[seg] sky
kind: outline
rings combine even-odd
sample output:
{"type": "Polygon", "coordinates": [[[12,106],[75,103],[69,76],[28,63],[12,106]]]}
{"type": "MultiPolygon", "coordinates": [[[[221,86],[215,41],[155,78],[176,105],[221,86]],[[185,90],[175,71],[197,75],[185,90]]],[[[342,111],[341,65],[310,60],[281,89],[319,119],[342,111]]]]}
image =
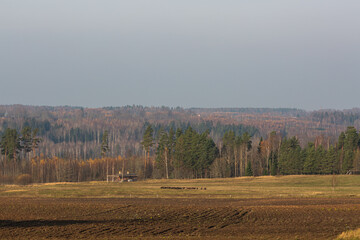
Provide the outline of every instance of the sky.
{"type": "Polygon", "coordinates": [[[287,107],[311,110],[326,108],[341,109],[359,107],[360,91],[360,1],[355,0],[193,0],[83,0],[0,0],[0,104],[48,105],[53,106],[65,105],[89,107],[119,106],[130,105],[185,107],[287,107]]]}

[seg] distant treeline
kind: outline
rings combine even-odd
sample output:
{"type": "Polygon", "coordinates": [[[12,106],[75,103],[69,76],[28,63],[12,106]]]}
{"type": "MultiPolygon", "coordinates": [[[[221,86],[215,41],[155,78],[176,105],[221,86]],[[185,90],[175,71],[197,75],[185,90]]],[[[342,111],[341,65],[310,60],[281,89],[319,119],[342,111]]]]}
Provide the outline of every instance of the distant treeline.
{"type": "MultiPolygon", "coordinates": [[[[211,163],[208,167],[201,169],[202,174],[191,175],[197,177],[201,176],[206,177],[204,173],[208,173],[208,176],[219,177],[231,177],[246,176],[304,174],[345,174],[351,172],[358,172],[360,169],[360,139],[357,130],[353,127],[348,127],[346,131],[341,133],[335,146],[330,145],[325,139],[319,139],[315,142],[310,142],[302,149],[296,137],[284,138],[275,132],[270,133],[266,140],[261,138],[259,142],[254,144],[249,134],[236,135],[233,131],[226,132],[223,137],[222,143],[215,152],[220,153],[212,158],[211,163]]],[[[162,144],[158,145],[156,157],[158,163],[157,166],[163,169],[162,173],[176,169],[177,162],[186,159],[192,159],[192,166],[202,166],[202,162],[196,152],[206,148],[199,148],[195,147],[196,151],[191,147],[197,144],[189,144],[186,148],[176,146],[184,141],[180,138],[175,138],[174,143],[175,147],[167,148],[169,152],[164,152],[162,144]],[[171,159],[173,156],[177,156],[181,153],[186,152],[190,156],[171,159]],[[168,166],[164,169],[164,162],[166,158],[168,166]]],[[[188,135],[194,137],[196,143],[196,135],[191,135],[192,129],[185,131],[186,134],[189,131],[188,135]]],[[[179,174],[171,175],[175,178],[179,174]]],[[[191,139],[190,136],[185,139],[191,139]]],[[[167,136],[165,132],[163,136],[167,136]]]]}
{"type": "MultiPolygon", "coordinates": [[[[2,175],[13,176],[23,173],[33,174],[35,181],[59,181],[65,179],[78,180],[105,179],[104,168],[111,172],[112,168],[104,166],[103,158],[115,160],[114,171],[118,171],[123,162],[119,158],[126,160],[132,159],[131,164],[127,163],[125,167],[143,177],[191,178],[196,177],[234,177],[247,175],[288,174],[311,174],[346,173],[350,170],[358,171],[358,144],[349,146],[349,136],[354,135],[353,142],[358,138],[356,128],[360,129],[360,109],[342,111],[326,110],[307,112],[302,110],[281,108],[277,109],[253,108],[186,109],[180,108],[131,106],[99,108],[94,109],[78,107],[42,107],[15,105],[0,106],[0,137],[11,136],[19,140],[14,146],[15,151],[0,154],[0,170],[2,175]],[[161,138],[171,131],[182,133],[182,141],[189,140],[198,149],[206,149],[203,143],[211,140],[215,145],[216,158],[206,161],[198,160],[198,156],[205,157],[204,153],[190,154],[196,150],[189,150],[184,156],[186,160],[178,158],[175,162],[176,152],[167,152],[167,168],[164,172],[164,150],[157,148],[162,145],[161,138]],[[34,139],[42,139],[30,149],[23,146],[24,129],[30,129],[34,139]],[[143,144],[144,136],[150,125],[152,132],[153,145],[147,149],[143,144]],[[57,177],[52,177],[51,169],[60,162],[63,170],[66,165],[66,173],[56,170],[57,177]],[[79,176],[66,164],[69,162],[84,172],[79,176]],[[105,156],[101,149],[105,132],[108,144],[105,156]],[[353,123],[356,134],[351,134],[350,128],[346,129],[345,123],[353,123]],[[82,167],[88,166],[92,173],[87,175],[82,167]],[[99,165],[93,169],[94,161],[99,165]]],[[[178,146],[180,140],[175,135],[174,144],[178,146]]]]}
{"type": "Polygon", "coordinates": [[[207,112],[205,113],[225,112],[238,113],[259,114],[266,114],[281,115],[296,116],[301,117],[299,116],[304,116],[307,114],[306,111],[300,109],[292,108],[190,108],[190,110],[196,112],[196,113],[200,113],[207,112]]]}
{"type": "Polygon", "coordinates": [[[358,111],[351,111],[347,112],[339,111],[316,111],[312,113],[311,114],[311,118],[316,121],[329,123],[334,124],[338,124],[355,125],[353,124],[357,122],[355,121],[360,121],[360,112],[358,111]]]}
{"type": "MultiPolygon", "coordinates": [[[[222,139],[223,136],[226,132],[231,131],[238,135],[241,135],[246,132],[252,136],[260,133],[257,128],[251,126],[247,126],[240,124],[222,124],[218,122],[215,125],[213,121],[203,121],[199,123],[181,122],[177,122],[179,123],[172,122],[166,125],[160,124],[155,124],[153,127],[155,135],[158,135],[161,130],[169,131],[171,129],[186,129],[190,127],[197,132],[200,133],[208,132],[212,138],[218,139],[222,139]]],[[[146,126],[150,123],[145,123],[146,126]]]]}
{"type": "MultiPolygon", "coordinates": [[[[19,132],[21,128],[28,127],[32,129],[37,129],[37,135],[45,140],[40,146],[39,151],[45,155],[52,151],[54,144],[59,146],[58,150],[54,152],[57,157],[87,158],[95,158],[100,156],[100,152],[97,147],[100,142],[104,131],[109,129],[111,146],[110,156],[123,155],[126,150],[132,154],[138,155],[141,154],[141,148],[133,146],[141,142],[145,128],[150,124],[147,121],[143,123],[139,122],[130,127],[122,126],[116,129],[113,127],[109,128],[105,126],[99,126],[92,128],[83,126],[75,127],[70,127],[71,125],[64,123],[58,123],[58,121],[51,122],[48,120],[37,120],[36,118],[22,119],[18,122],[3,120],[1,128],[0,135],[3,135],[8,128],[15,129],[19,132]],[[76,145],[79,149],[77,154],[75,151],[68,151],[69,149],[64,147],[63,143],[73,146],[76,145]]],[[[200,133],[208,131],[211,137],[217,141],[220,141],[225,132],[230,131],[240,134],[247,132],[251,135],[259,134],[258,128],[241,124],[223,124],[219,122],[215,123],[212,121],[206,121],[178,122],[172,121],[169,123],[157,123],[153,125],[154,134],[157,135],[162,128],[167,131],[171,128],[185,129],[191,126],[196,131],[200,133]]]]}
{"type": "Polygon", "coordinates": [[[232,130],[226,131],[222,138],[221,144],[216,145],[207,130],[201,133],[189,126],[185,129],[170,127],[168,131],[161,127],[155,135],[152,125],[147,125],[144,132],[141,143],[144,153],[138,156],[120,157],[109,156],[110,143],[109,139],[110,133],[106,131],[102,134],[101,142],[98,147],[102,157],[85,159],[63,158],[55,156],[46,156],[37,150],[42,139],[37,136],[38,131],[27,126],[19,132],[15,129],[7,128],[0,141],[1,155],[0,168],[0,182],[10,183],[16,180],[16,176],[22,176],[26,173],[34,182],[105,180],[107,175],[115,175],[119,170],[135,172],[140,178],[194,178],[227,177],[273,175],[308,174],[343,174],[356,172],[360,171],[360,135],[354,127],[348,127],[346,131],[341,133],[335,145],[330,145],[326,138],[319,138],[314,142],[310,142],[303,149],[296,137],[286,138],[275,132],[270,133],[265,139],[261,138],[258,142],[253,142],[253,137],[246,132],[241,135],[236,135],[232,130]]]}

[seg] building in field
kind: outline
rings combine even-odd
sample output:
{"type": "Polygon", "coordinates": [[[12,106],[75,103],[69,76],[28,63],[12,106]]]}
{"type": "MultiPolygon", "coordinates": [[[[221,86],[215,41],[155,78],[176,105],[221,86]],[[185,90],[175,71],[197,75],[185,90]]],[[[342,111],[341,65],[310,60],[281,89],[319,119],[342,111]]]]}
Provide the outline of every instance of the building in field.
{"type": "Polygon", "coordinates": [[[130,173],[129,171],[124,174],[120,171],[119,170],[119,175],[118,177],[119,181],[126,182],[130,182],[137,181],[137,175],[133,173],[130,173]]]}

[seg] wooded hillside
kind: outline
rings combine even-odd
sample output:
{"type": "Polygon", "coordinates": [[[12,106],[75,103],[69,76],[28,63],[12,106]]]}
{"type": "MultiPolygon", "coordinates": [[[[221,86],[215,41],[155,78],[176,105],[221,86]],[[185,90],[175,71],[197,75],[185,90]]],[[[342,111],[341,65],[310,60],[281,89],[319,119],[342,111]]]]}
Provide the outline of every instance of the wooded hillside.
{"type": "MultiPolygon", "coordinates": [[[[276,173],[284,174],[329,172],[331,170],[314,170],[309,162],[304,168],[305,158],[301,158],[301,167],[294,172],[287,167],[287,162],[273,151],[266,150],[266,154],[258,152],[267,157],[263,160],[255,161],[255,154],[240,147],[235,149],[235,153],[230,153],[232,134],[234,135],[235,147],[245,141],[236,142],[236,137],[248,138],[255,150],[254,144],[265,144],[275,133],[280,143],[284,144],[288,141],[294,141],[290,145],[295,145],[305,149],[311,148],[311,142],[317,150],[320,145],[327,151],[333,146],[337,150],[339,136],[350,125],[360,129],[360,110],[356,109],[340,111],[326,110],[307,112],[303,110],[280,108],[276,109],[264,108],[225,108],[209,109],[195,108],[189,109],[177,108],[132,106],[99,108],[30,106],[16,105],[4,106],[0,107],[0,133],[3,138],[18,139],[19,148],[16,142],[11,153],[3,147],[1,156],[2,168],[2,175],[16,176],[23,173],[30,173],[38,181],[84,180],[103,179],[106,174],[113,173],[123,168],[125,159],[129,159],[125,168],[145,177],[178,177],[241,176],[247,174],[270,174],[272,168],[270,159],[277,157],[276,173]],[[204,143],[210,138],[219,153],[198,166],[190,153],[187,164],[178,158],[178,164],[185,164],[183,169],[169,162],[168,169],[161,171],[154,165],[163,166],[166,162],[162,156],[168,149],[161,148],[161,137],[173,131],[180,131],[184,133],[191,127],[189,134],[204,143]],[[143,144],[144,133],[150,125],[153,130],[153,146],[147,149],[143,144]],[[105,131],[108,145],[104,154],[102,146],[105,131]],[[221,165],[219,161],[220,157],[227,158],[229,166],[221,165]],[[40,140],[34,145],[25,142],[36,139],[40,140]],[[225,171],[219,168],[230,168],[225,171]],[[249,163],[254,165],[249,168],[249,163]]],[[[336,169],[338,173],[351,169],[352,165],[336,169]]],[[[278,145],[277,154],[285,151],[278,145]]]]}

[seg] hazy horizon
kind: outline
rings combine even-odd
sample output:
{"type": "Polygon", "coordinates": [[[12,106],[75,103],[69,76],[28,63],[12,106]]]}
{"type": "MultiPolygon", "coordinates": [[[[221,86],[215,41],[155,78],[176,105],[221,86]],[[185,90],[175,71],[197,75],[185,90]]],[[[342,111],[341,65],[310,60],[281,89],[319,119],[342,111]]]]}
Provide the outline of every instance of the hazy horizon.
{"type": "Polygon", "coordinates": [[[99,107],[132,105],[195,108],[294,108],[307,110],[328,109],[350,109],[358,107],[357,97],[360,86],[360,34],[358,30],[360,1],[351,0],[347,1],[324,0],[287,1],[283,0],[265,1],[225,1],[205,0],[191,1],[187,0],[177,1],[153,0],[114,1],[82,0],[73,1],[53,0],[16,1],[4,0],[0,2],[0,81],[1,85],[0,104],[22,104],[26,105],[99,107]]]}
{"type": "Polygon", "coordinates": [[[241,107],[222,106],[218,107],[197,107],[192,106],[188,107],[174,106],[158,105],[160,106],[148,105],[137,104],[117,105],[112,105],[102,106],[90,107],[78,105],[45,105],[47,104],[40,105],[24,104],[18,103],[20,104],[0,104],[0,106],[14,106],[37,107],[47,107],[62,108],[60,107],[78,108],[93,109],[100,108],[98,109],[105,108],[118,108],[127,107],[138,106],[146,108],[161,108],[163,107],[172,109],[181,108],[185,110],[198,109],[267,109],[271,110],[282,109],[296,110],[309,112],[314,111],[344,111],[359,110],[360,112],[360,107],[345,108],[341,109],[333,108],[326,108],[312,109],[310,110],[293,107],[245,107],[247,106],[241,107]]]}

